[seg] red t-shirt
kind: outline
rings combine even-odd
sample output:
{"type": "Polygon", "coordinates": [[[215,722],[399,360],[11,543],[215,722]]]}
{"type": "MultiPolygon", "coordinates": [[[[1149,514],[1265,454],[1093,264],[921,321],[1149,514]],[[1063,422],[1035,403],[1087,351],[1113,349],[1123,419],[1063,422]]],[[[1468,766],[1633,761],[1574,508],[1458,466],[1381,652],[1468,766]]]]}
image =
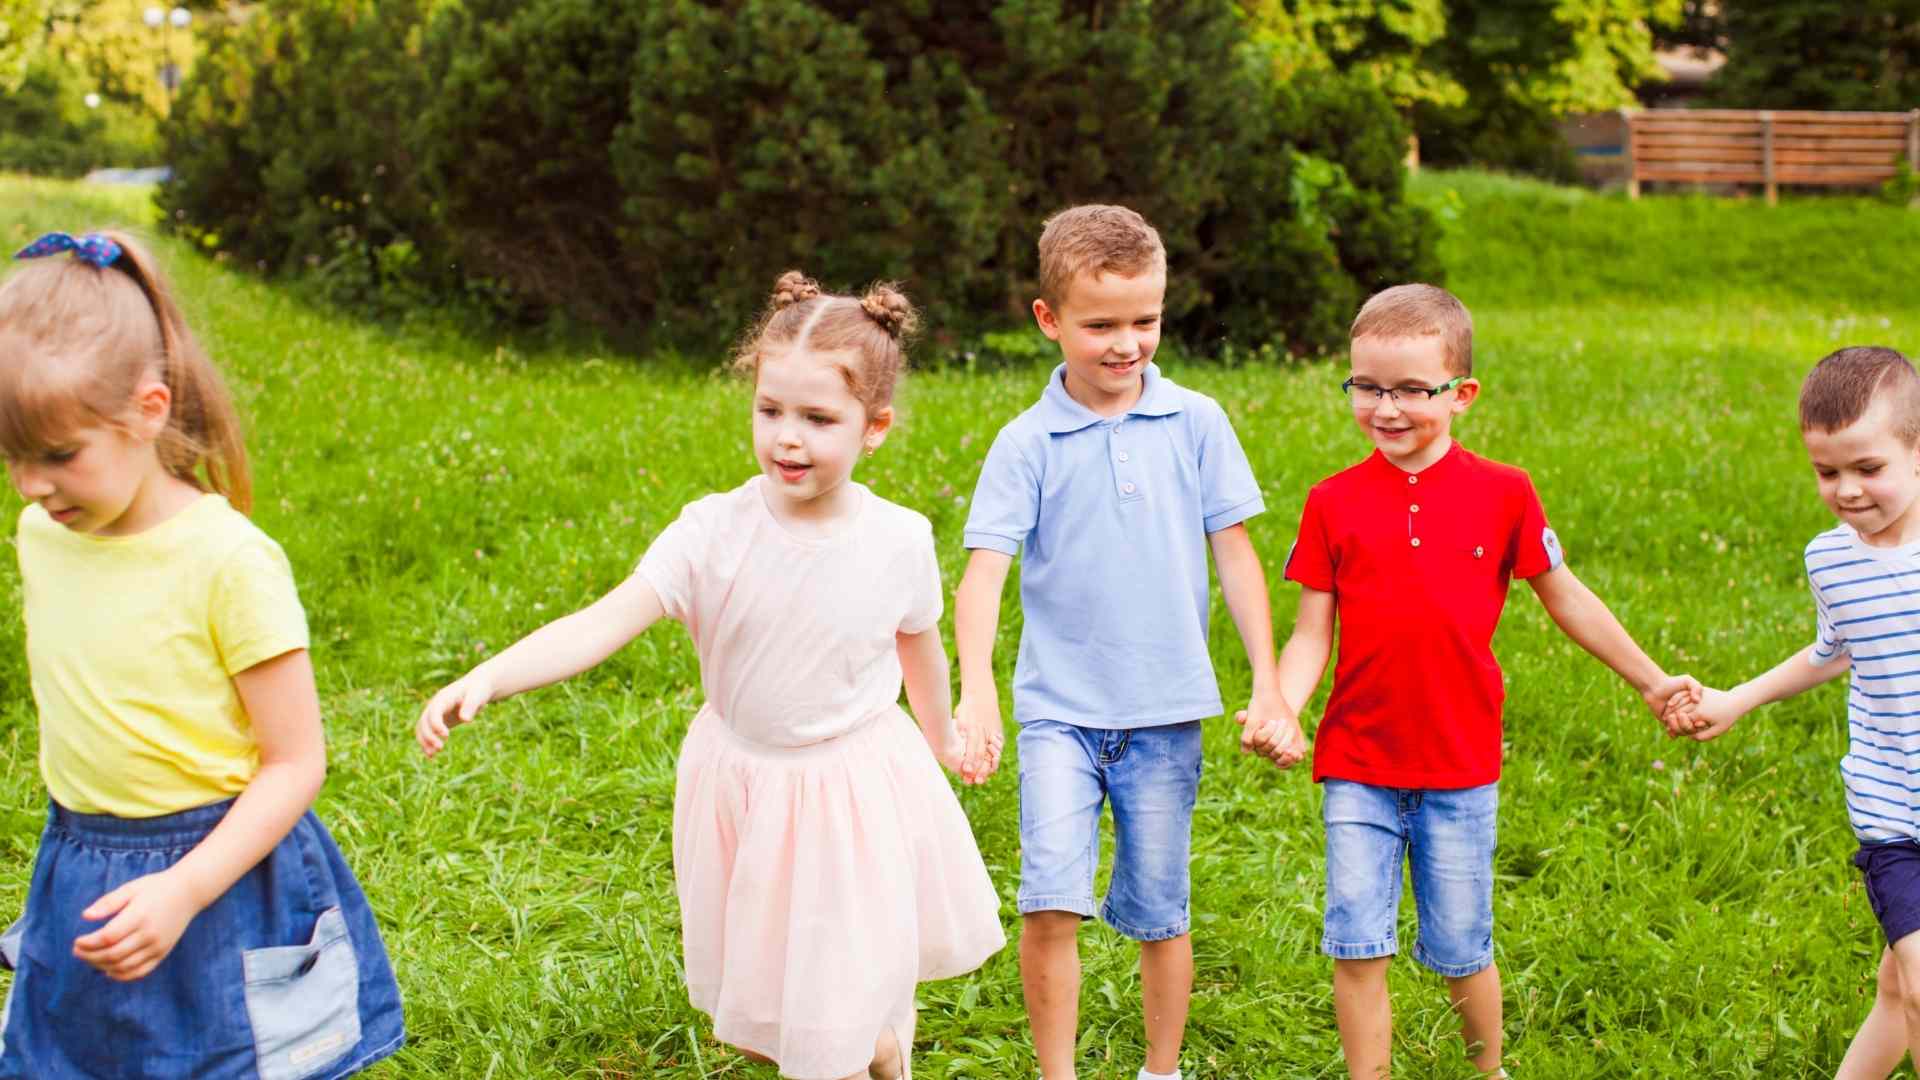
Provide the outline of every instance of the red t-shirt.
{"type": "Polygon", "coordinates": [[[1490,646],[1512,577],[1528,578],[1560,566],[1562,554],[1526,471],[1480,458],[1455,444],[1442,459],[1418,474],[1403,472],[1379,452],[1311,489],[1285,576],[1309,588],[1334,593],[1339,628],[1334,687],[1315,737],[1314,780],[1334,778],[1392,787],[1456,789],[1492,783],[1500,777],[1503,680],[1490,646]]]}

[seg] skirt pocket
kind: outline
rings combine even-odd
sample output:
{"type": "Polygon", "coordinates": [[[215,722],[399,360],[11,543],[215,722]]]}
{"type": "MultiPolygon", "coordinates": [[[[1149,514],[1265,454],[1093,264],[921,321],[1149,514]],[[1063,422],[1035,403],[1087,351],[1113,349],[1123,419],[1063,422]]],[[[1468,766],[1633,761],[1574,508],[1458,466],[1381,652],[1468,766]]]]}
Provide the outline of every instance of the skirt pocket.
{"type": "Polygon", "coordinates": [[[342,911],[336,906],[321,913],[309,944],[246,950],[243,954],[245,1006],[254,1037],[260,1080],[304,1080],[341,1060],[362,1038],[358,1003],[359,965],[342,911]]]}

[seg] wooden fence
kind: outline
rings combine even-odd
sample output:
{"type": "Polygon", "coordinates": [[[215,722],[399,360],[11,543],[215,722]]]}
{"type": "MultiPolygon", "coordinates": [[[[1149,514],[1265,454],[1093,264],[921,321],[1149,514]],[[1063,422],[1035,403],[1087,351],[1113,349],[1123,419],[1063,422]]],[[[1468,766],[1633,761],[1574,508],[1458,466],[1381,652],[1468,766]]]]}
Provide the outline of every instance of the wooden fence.
{"type": "Polygon", "coordinates": [[[1896,176],[1901,159],[1920,171],[1920,108],[1908,113],[1657,109],[1629,113],[1630,196],[1638,198],[1643,181],[1762,185],[1769,205],[1775,204],[1781,184],[1843,186],[1876,185],[1896,176]]]}

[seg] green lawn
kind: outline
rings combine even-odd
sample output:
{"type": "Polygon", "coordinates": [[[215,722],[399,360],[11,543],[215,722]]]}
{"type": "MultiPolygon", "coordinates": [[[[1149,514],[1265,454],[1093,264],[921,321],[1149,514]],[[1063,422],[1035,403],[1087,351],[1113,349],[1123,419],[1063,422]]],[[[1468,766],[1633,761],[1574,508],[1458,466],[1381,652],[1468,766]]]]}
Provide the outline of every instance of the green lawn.
{"type": "MultiPolygon", "coordinates": [[[[588,676],[495,708],[428,766],[409,736],[422,696],[473,661],[613,585],[684,502],[751,475],[743,389],[694,365],[503,343],[450,330],[364,326],[167,242],[160,244],[196,324],[251,417],[261,525],[285,545],[303,585],[329,728],[332,774],[319,806],[375,903],[407,997],[410,1043],[378,1077],[772,1077],[712,1041],[681,986],[669,832],[675,750],[699,697],[694,654],[679,627],[659,627],[588,676]]],[[[1799,377],[1833,347],[1877,342],[1920,353],[1919,215],[1860,200],[1788,200],[1782,207],[1671,196],[1628,202],[1481,175],[1424,175],[1415,190],[1447,219],[1450,282],[1476,314],[1482,399],[1455,431],[1474,450],[1530,469],[1573,566],[1660,661],[1724,686],[1804,645],[1812,625],[1799,551],[1830,520],[1816,497],[1792,418],[1799,377]]],[[[1851,856],[1836,764],[1845,743],[1841,692],[1834,686],[1755,715],[1718,744],[1668,743],[1630,689],[1558,634],[1525,587],[1516,588],[1496,646],[1510,681],[1495,933],[1506,984],[1509,1063],[1518,1078],[1829,1076],[1868,1005],[1880,943],[1851,856]]],[[[1198,982],[1184,1062],[1188,1077],[1343,1077],[1326,960],[1317,953],[1322,873],[1317,793],[1304,770],[1284,774],[1235,753],[1232,723],[1212,723],[1193,856],[1198,982]]],[[[1338,363],[1226,368],[1162,355],[1170,375],[1223,401],[1269,501],[1251,528],[1268,567],[1282,637],[1297,596],[1278,576],[1308,485],[1367,452],[1338,391],[1338,363]]],[[[906,383],[903,425],[860,478],[934,520],[949,586],[957,582],[966,498],[993,432],[1038,393],[1044,367],[930,370],[906,383]]],[[[924,987],[918,1076],[1031,1075],[1014,949],[974,976],[924,987]]],[[[0,619],[0,913],[20,905],[44,807],[19,621],[0,619]]],[[[1084,932],[1083,1078],[1129,1078],[1143,1058],[1132,947],[1093,925],[1084,932]]],[[[0,243],[13,249],[44,229],[148,218],[141,195],[0,177],[0,243]]],[[[1407,962],[1396,966],[1397,1077],[1469,1077],[1441,982],[1407,962]]],[[[1016,932],[1017,786],[1011,764],[990,786],[961,795],[1016,932]]],[[[1215,656],[1227,696],[1243,698],[1249,675],[1223,607],[1215,602],[1215,656]]],[[[1021,622],[1011,587],[1000,653],[1008,669],[1021,622]]],[[[0,609],[17,607],[17,571],[0,558],[0,609]]]]}

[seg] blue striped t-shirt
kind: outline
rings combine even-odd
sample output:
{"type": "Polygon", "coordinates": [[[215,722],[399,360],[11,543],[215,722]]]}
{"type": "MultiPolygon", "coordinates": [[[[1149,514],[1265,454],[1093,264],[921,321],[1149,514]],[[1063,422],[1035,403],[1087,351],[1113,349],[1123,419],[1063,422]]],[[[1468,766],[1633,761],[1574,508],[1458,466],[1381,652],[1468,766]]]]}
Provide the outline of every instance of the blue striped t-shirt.
{"type": "Polygon", "coordinates": [[[1805,548],[1806,569],[1817,608],[1818,636],[1809,659],[1820,665],[1845,652],[1852,658],[1848,704],[1849,747],[1840,764],[1850,821],[1863,844],[1920,838],[1920,543],[1890,549],[1867,546],[1850,526],[1840,525],[1815,537],[1805,548]]]}

